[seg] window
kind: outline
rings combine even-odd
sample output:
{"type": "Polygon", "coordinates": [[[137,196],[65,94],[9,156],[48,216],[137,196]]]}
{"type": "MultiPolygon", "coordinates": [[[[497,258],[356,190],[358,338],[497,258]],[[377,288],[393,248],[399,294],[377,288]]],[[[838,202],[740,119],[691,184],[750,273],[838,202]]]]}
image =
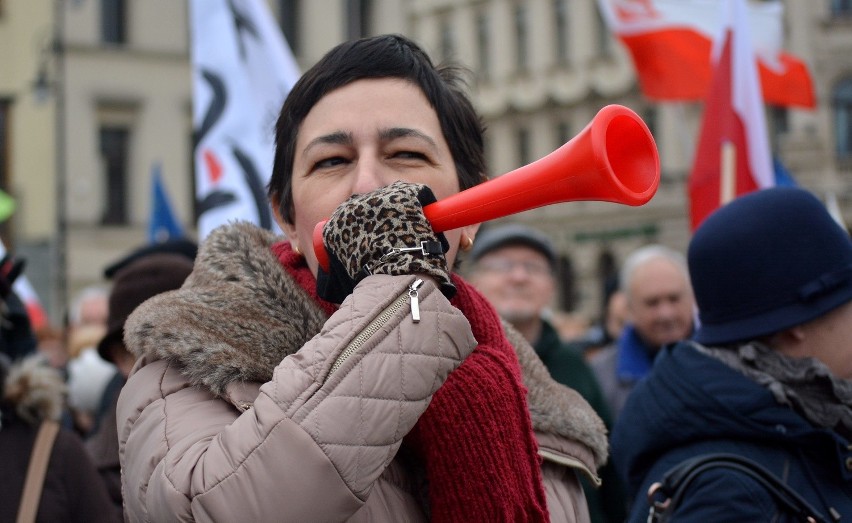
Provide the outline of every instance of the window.
{"type": "Polygon", "coordinates": [[[527,10],[525,4],[520,4],[515,6],[514,18],[516,38],[516,66],[519,71],[526,71],[528,67],[529,52],[528,43],[529,38],[528,29],[527,10]]]}
{"type": "Polygon", "coordinates": [[[612,55],[612,41],[609,28],[601,13],[600,9],[595,9],[595,13],[597,29],[597,46],[598,54],[603,57],[608,57],[612,55]]]}
{"type": "Polygon", "coordinates": [[[279,3],[279,21],[281,29],[290,48],[294,55],[298,55],[299,51],[299,41],[300,37],[299,28],[300,4],[300,0],[281,0],[279,3]]]}
{"type": "Polygon", "coordinates": [[[103,43],[118,44],[122,44],[126,42],[126,0],[101,0],[101,35],[103,43]]]}
{"type": "Polygon", "coordinates": [[[642,113],[642,118],[649,130],[652,136],[656,136],[657,129],[658,125],[658,110],[655,105],[651,105],[646,107],[642,113]]]}
{"type": "Polygon", "coordinates": [[[834,90],[833,101],[833,105],[836,141],[836,150],[838,158],[852,160],[852,77],[841,80],[834,90]]]}
{"type": "Polygon", "coordinates": [[[7,179],[8,146],[9,140],[8,136],[9,118],[9,114],[10,104],[8,100],[0,99],[0,188],[5,190],[7,179]]]}
{"type": "Polygon", "coordinates": [[[372,4],[370,0],[347,0],[346,4],[347,8],[346,33],[349,40],[357,39],[363,37],[371,35],[370,23],[372,11],[372,4]]]}
{"type": "Polygon", "coordinates": [[[556,126],[556,140],[555,149],[560,147],[572,139],[573,135],[571,133],[571,127],[569,123],[565,121],[559,121],[556,126]]]}
{"type": "Polygon", "coordinates": [[[597,263],[597,275],[601,293],[601,304],[600,317],[605,319],[607,312],[607,307],[610,296],[619,289],[620,284],[619,279],[618,266],[615,256],[608,247],[604,247],[598,256],[597,263]]]}
{"type": "Polygon", "coordinates": [[[522,127],[517,130],[517,151],[519,166],[523,166],[531,163],[531,139],[530,132],[526,127],[522,127]]]}
{"type": "Polygon", "coordinates": [[[449,19],[446,17],[440,20],[440,51],[442,59],[446,62],[454,59],[455,53],[455,39],[451,23],[449,19]]]}
{"type": "Polygon", "coordinates": [[[554,0],[553,4],[554,10],[556,58],[558,64],[566,65],[569,61],[569,14],[567,0],[554,0]]]}
{"type": "Polygon", "coordinates": [[[768,106],[767,108],[769,123],[769,129],[771,146],[772,150],[778,150],[780,143],[780,137],[787,133],[789,130],[789,112],[786,107],[778,106],[768,106]]]}
{"type": "Polygon", "coordinates": [[[847,17],[852,16],[852,0],[831,0],[831,12],[832,16],[837,17],[847,17]]]}
{"type": "Polygon", "coordinates": [[[130,133],[128,127],[110,126],[105,126],[100,128],[100,153],[102,158],[105,184],[105,207],[102,219],[102,225],[124,225],[128,223],[127,208],[127,190],[129,139],[130,133]]]}
{"type": "Polygon", "coordinates": [[[578,300],[578,295],[576,283],[577,280],[573,262],[569,256],[563,254],[559,256],[557,268],[557,279],[559,290],[558,294],[560,303],[560,308],[565,311],[571,311],[576,308],[578,300]]]}
{"type": "Polygon", "coordinates": [[[489,20],[486,13],[480,11],[476,18],[477,54],[479,69],[481,76],[485,78],[490,77],[491,71],[490,51],[491,43],[489,29],[489,20]]]}
{"type": "MultiPolygon", "coordinates": [[[[11,104],[8,100],[0,99],[0,189],[8,193],[10,191],[9,186],[8,156],[9,142],[10,112],[11,104]]],[[[10,235],[12,231],[10,220],[8,219],[0,223],[0,235],[6,243],[7,247],[11,249],[11,240],[10,235]]]]}

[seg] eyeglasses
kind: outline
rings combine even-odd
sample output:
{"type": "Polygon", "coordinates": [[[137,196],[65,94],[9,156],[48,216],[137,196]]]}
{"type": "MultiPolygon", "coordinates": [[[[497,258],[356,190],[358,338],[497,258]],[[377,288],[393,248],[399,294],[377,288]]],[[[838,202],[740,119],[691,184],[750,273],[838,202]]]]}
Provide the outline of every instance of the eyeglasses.
{"type": "Polygon", "coordinates": [[[484,260],[477,265],[478,269],[487,272],[505,275],[513,273],[516,268],[521,268],[527,275],[539,277],[552,274],[550,266],[545,263],[533,261],[520,261],[496,258],[497,259],[484,260]]]}

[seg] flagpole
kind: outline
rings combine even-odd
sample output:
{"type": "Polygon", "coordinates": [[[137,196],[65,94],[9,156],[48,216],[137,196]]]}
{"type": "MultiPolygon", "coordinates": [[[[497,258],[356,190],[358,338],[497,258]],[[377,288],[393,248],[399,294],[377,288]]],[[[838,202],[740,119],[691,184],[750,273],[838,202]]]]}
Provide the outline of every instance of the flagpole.
{"type": "Polygon", "coordinates": [[[689,121],[686,109],[686,102],[680,101],[668,104],[675,109],[674,123],[677,130],[677,136],[684,154],[684,158],[691,163],[694,159],[696,152],[695,141],[692,137],[696,134],[692,132],[687,123],[689,121]]]}
{"type": "Polygon", "coordinates": [[[736,195],[736,147],[731,141],[724,141],[721,146],[721,164],[720,197],[720,205],[724,205],[732,201],[736,195]]]}

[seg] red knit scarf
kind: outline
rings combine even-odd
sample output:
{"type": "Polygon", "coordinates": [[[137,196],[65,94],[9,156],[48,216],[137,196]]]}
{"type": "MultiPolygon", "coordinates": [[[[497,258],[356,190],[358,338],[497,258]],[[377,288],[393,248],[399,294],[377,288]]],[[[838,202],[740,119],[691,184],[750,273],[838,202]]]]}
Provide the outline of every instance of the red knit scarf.
{"type": "MultiPolygon", "coordinates": [[[[463,312],[479,345],[435,394],[429,406],[404,441],[424,461],[429,487],[429,502],[432,522],[492,522],[548,521],[546,497],[541,477],[540,465],[518,361],[513,348],[506,339],[498,316],[491,305],[476,290],[454,274],[453,281],[458,290],[451,303],[463,312]]],[[[291,276],[330,316],[337,307],[318,298],[315,288],[316,282],[302,257],[293,252],[288,241],[273,245],[273,251],[291,276]]]]}

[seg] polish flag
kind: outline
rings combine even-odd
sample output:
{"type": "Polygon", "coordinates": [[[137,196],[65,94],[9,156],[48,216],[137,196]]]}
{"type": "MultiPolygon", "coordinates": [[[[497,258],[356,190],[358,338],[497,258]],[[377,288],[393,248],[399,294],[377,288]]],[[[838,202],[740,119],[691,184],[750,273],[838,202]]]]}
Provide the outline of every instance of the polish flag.
{"type": "Polygon", "coordinates": [[[724,3],[726,14],[723,32],[718,41],[721,48],[714,56],[718,56],[709,93],[705,105],[699,141],[689,182],[691,229],[695,230],[705,218],[717,208],[745,193],[773,186],[775,179],[757,71],[755,65],[745,0],[725,0],[724,3]]]}
{"type": "MultiPolygon", "coordinates": [[[[609,27],[627,47],[634,62],[642,92],[649,99],[659,101],[695,101],[704,99],[710,86],[712,73],[711,52],[714,40],[723,24],[721,2],[717,0],[599,0],[601,11],[609,27]]],[[[768,3],[751,3],[747,9],[746,22],[750,29],[765,101],[770,104],[784,106],[815,107],[813,84],[808,68],[801,59],[783,51],[783,7],[780,2],[768,3]]]]}
{"type": "MultiPolygon", "coordinates": [[[[23,304],[28,314],[31,326],[34,331],[47,326],[49,322],[47,313],[35,290],[25,274],[20,274],[14,281],[11,288],[23,304]]],[[[7,255],[7,251],[1,239],[0,242],[0,260],[7,255]]]]}
{"type": "Polygon", "coordinates": [[[13,289],[23,303],[28,314],[32,329],[36,331],[49,325],[49,321],[47,313],[36,292],[30,282],[25,276],[21,276],[13,283],[13,289]]]}

